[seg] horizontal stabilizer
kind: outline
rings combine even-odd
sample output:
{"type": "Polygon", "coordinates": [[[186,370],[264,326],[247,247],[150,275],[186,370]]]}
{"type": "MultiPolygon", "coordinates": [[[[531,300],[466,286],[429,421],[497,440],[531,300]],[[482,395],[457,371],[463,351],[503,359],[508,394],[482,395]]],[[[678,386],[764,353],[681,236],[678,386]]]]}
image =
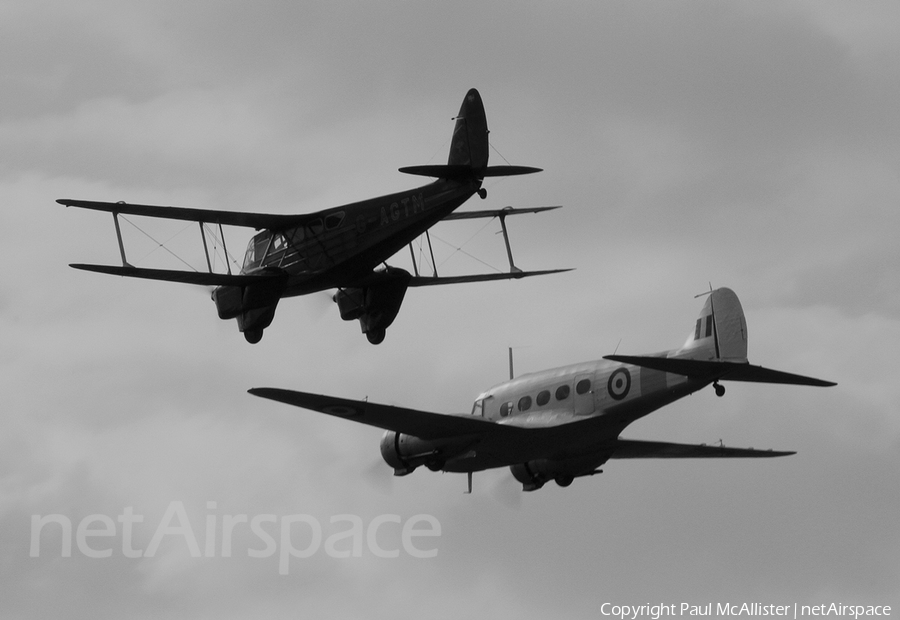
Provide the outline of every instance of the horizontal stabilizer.
{"type": "Polygon", "coordinates": [[[56,202],[65,206],[89,209],[119,214],[207,223],[255,228],[281,230],[297,226],[314,218],[309,215],[291,215],[269,214],[163,206],[129,204],[122,202],[105,202],[67,199],[58,199],[56,202]]]}
{"type": "Polygon", "coordinates": [[[796,454],[792,451],[759,450],[751,448],[737,448],[715,445],[699,444],[699,445],[619,439],[612,443],[611,459],[666,458],[760,458],[786,456],[796,454]]]}
{"type": "Polygon", "coordinates": [[[530,213],[538,213],[561,208],[561,205],[553,206],[530,207],[520,208],[506,207],[502,209],[483,210],[473,211],[453,212],[442,219],[442,221],[483,218],[502,217],[530,213]]]}
{"type": "Polygon", "coordinates": [[[451,164],[439,165],[425,165],[401,167],[398,171],[408,174],[438,178],[453,179],[472,177],[478,178],[521,175],[535,173],[543,169],[524,166],[490,166],[483,168],[476,168],[463,164],[451,164]]]}
{"type": "Polygon", "coordinates": [[[470,415],[450,415],[410,409],[380,404],[275,388],[253,388],[247,391],[253,395],[364,424],[411,435],[428,440],[459,436],[483,435],[489,432],[499,432],[516,433],[519,429],[504,426],[470,415]]]}
{"type": "Polygon", "coordinates": [[[720,380],[801,385],[825,387],[837,385],[832,382],[743,363],[648,356],[607,355],[604,359],[620,362],[709,381],[720,380]]]}
{"type": "Polygon", "coordinates": [[[478,274],[458,276],[444,276],[440,277],[418,276],[413,276],[407,286],[414,287],[453,284],[514,279],[518,279],[526,277],[566,272],[574,269],[553,269],[551,270],[523,271],[506,272],[489,274],[478,274]]]}
{"type": "Polygon", "coordinates": [[[225,286],[229,285],[242,286],[284,277],[280,274],[252,275],[235,275],[173,270],[152,269],[140,268],[129,266],[119,266],[84,264],[70,264],[70,267],[81,270],[137,278],[167,281],[206,286],[225,286]]]}

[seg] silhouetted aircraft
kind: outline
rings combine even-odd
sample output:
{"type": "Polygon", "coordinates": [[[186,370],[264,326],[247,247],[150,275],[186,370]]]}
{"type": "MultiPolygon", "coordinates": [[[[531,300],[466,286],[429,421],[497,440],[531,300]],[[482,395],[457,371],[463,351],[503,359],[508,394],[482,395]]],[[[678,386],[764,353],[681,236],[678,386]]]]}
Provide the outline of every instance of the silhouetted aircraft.
{"type": "Polygon", "coordinates": [[[748,364],[747,355],[747,327],[739,299],[729,288],[712,290],[685,344],[681,348],[644,356],[610,355],[599,360],[523,375],[494,387],[479,395],[470,414],[449,415],[274,388],[253,388],[251,394],[387,430],[381,441],[381,455],[398,476],[409,474],[421,464],[434,471],[468,472],[471,492],[471,472],[507,466],[526,492],[538,489],[551,479],[566,487],[577,477],[594,475],[608,459],[661,458],[776,457],[795,453],[701,444],[694,445],[619,438],[622,431],[631,423],[712,383],[719,397],[725,390],[720,381],[734,381],[829,386],[835,383],[748,364]]]}
{"type": "Polygon", "coordinates": [[[447,165],[406,166],[399,171],[438,179],[418,188],[308,214],[281,215],[61,199],[59,204],[113,213],[122,266],[73,264],[73,268],[130,277],[163,280],[216,287],[212,294],[220,319],[235,319],[248,342],[257,343],[273,319],[279,299],[337,288],[334,298],[343,320],[358,320],[370,343],[379,344],[397,315],[408,287],[509,279],[568,271],[563,269],[524,272],[514,265],[505,220],[510,215],[541,212],[558,207],[509,208],[452,213],[475,193],[484,199],[487,194],[481,183],[487,177],[529,174],[541,169],[521,166],[488,166],[488,128],[480,94],[474,88],[466,94],[455,123],[447,165]],[[387,265],[385,261],[440,221],[459,219],[499,217],[509,260],[509,272],[442,277],[422,275],[387,265]],[[118,218],[119,214],[198,222],[209,272],[141,268],[128,264],[118,218]],[[223,225],[261,229],[250,242],[239,274],[225,273],[214,273],[207,241],[209,234],[224,245],[223,225]],[[218,237],[214,228],[208,232],[205,225],[218,226],[218,237]]]}

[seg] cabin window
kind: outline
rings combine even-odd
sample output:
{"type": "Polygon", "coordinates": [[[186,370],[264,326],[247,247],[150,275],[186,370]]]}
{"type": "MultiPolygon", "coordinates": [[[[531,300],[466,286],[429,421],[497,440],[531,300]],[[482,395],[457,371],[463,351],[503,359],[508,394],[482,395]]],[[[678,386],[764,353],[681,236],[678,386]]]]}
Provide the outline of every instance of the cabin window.
{"type": "Polygon", "coordinates": [[[591,388],[591,381],[588,379],[581,379],[576,385],[576,393],[580,395],[588,392],[591,388]]]}
{"type": "Polygon", "coordinates": [[[562,385],[557,388],[555,394],[556,398],[559,402],[568,398],[570,393],[570,389],[568,385],[562,385]]]}
{"type": "Polygon", "coordinates": [[[324,221],[326,230],[331,230],[338,227],[342,222],[344,218],[344,212],[339,212],[326,216],[324,221]]]}
{"type": "Polygon", "coordinates": [[[310,235],[315,236],[321,233],[323,229],[323,223],[321,219],[315,219],[307,225],[310,235]]]}
{"type": "Polygon", "coordinates": [[[530,396],[524,396],[518,400],[518,411],[526,411],[531,408],[532,400],[530,396]]]}
{"type": "Polygon", "coordinates": [[[538,394],[536,398],[536,402],[538,406],[544,406],[549,402],[550,398],[550,394],[549,390],[543,390],[538,394]]]}
{"type": "Polygon", "coordinates": [[[500,407],[499,412],[501,417],[505,417],[509,415],[512,409],[512,402],[504,402],[500,407]]]}

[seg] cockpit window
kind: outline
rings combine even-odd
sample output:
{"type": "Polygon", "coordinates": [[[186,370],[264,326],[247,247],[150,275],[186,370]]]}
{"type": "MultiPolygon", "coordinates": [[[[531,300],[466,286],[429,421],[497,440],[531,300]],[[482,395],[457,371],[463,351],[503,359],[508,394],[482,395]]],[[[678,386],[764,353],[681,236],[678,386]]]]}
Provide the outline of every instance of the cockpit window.
{"type": "Polygon", "coordinates": [[[474,402],[473,407],[471,414],[475,416],[483,417],[483,399],[479,399],[474,402]]]}
{"type": "Polygon", "coordinates": [[[254,236],[249,243],[247,249],[244,260],[243,269],[245,271],[257,267],[264,257],[271,235],[267,230],[254,236]]]}
{"type": "Polygon", "coordinates": [[[499,413],[501,417],[507,417],[510,413],[512,409],[512,402],[505,402],[500,406],[499,413]]]}

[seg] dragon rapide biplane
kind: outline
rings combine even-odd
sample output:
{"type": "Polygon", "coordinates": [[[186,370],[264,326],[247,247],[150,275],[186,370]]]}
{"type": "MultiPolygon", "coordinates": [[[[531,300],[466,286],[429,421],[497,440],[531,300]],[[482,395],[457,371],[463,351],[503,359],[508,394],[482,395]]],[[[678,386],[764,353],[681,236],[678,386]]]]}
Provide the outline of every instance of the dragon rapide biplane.
{"type": "Polygon", "coordinates": [[[488,129],[482,100],[477,90],[467,92],[455,121],[447,164],[404,167],[399,171],[437,179],[417,188],[307,214],[268,214],[65,199],[56,200],[62,205],[110,212],[113,216],[122,265],[71,264],[74,268],[108,274],[216,287],[211,294],[221,320],[234,319],[248,342],[257,343],[273,319],[279,299],[337,288],[334,298],[343,320],[357,320],[370,343],[379,344],[398,313],[407,289],[412,287],[510,279],[562,272],[568,269],[521,271],[513,262],[505,219],[509,215],[541,212],[558,207],[507,208],[453,213],[474,194],[486,199],[487,192],[482,186],[484,178],[535,173],[539,168],[512,165],[488,166],[488,129]],[[470,218],[499,218],[509,261],[509,272],[447,276],[421,274],[414,261],[414,274],[385,262],[420,236],[438,222],[470,218]],[[194,271],[135,267],[127,261],[119,220],[120,214],[198,222],[208,271],[194,271]],[[239,274],[233,272],[227,260],[227,273],[214,272],[206,237],[211,234],[224,245],[223,226],[249,227],[259,231],[249,242],[239,274]]]}

